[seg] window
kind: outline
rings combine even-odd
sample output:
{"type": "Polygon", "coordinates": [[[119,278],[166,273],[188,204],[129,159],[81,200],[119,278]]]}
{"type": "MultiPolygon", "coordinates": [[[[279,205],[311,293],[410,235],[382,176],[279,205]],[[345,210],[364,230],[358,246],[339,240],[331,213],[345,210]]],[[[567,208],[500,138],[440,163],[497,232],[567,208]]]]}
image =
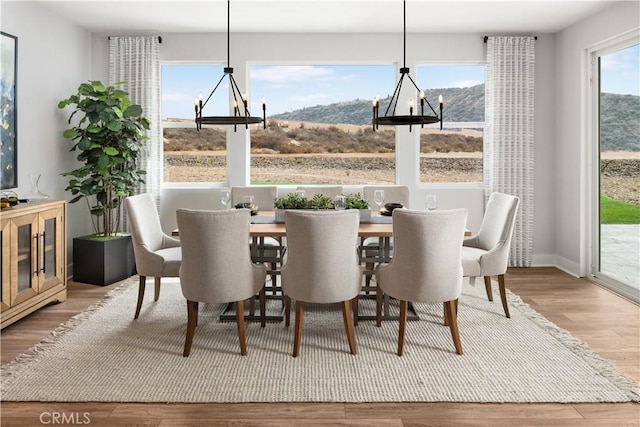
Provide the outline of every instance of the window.
{"type": "MultiPolygon", "coordinates": [[[[223,65],[187,64],[165,64],[161,66],[162,80],[161,94],[162,98],[162,120],[164,144],[164,182],[227,182],[226,128],[205,126],[198,132],[195,127],[195,100],[201,92],[205,99],[223,74],[223,65]]],[[[204,110],[204,115],[228,115],[228,82],[225,78],[223,84],[227,86],[218,88],[204,110]]]]}
{"type": "Polygon", "coordinates": [[[417,82],[419,87],[424,89],[428,100],[437,111],[438,97],[441,93],[444,99],[443,130],[439,130],[439,126],[422,129],[420,137],[420,182],[482,182],[482,161],[483,134],[485,122],[484,77],[485,66],[476,64],[464,65],[422,65],[417,67],[417,82]]]}
{"type": "Polygon", "coordinates": [[[395,132],[393,128],[381,128],[374,133],[371,125],[372,113],[372,101],[378,92],[382,96],[393,93],[395,69],[394,65],[255,65],[250,67],[252,110],[259,111],[261,99],[265,98],[267,105],[267,130],[257,127],[251,128],[251,184],[344,184],[395,183],[395,132]]]}

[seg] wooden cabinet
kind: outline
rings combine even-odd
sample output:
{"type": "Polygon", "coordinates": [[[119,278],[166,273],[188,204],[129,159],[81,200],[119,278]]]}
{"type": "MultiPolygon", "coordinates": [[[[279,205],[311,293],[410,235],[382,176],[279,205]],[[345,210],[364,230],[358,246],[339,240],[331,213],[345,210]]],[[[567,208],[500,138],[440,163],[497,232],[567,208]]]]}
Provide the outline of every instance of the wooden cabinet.
{"type": "Polygon", "coordinates": [[[0,215],[1,267],[2,291],[0,297],[0,307],[1,329],[51,302],[60,302],[66,300],[66,201],[44,201],[20,204],[11,209],[3,210],[0,215]]]}

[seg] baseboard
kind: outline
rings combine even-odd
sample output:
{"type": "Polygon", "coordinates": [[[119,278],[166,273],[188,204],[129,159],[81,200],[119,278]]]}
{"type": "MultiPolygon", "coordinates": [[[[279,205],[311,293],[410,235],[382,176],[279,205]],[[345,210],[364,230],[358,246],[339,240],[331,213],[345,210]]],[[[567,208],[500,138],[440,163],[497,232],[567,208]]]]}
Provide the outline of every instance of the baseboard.
{"type": "Polygon", "coordinates": [[[533,254],[532,257],[531,267],[557,267],[556,262],[556,255],[552,254],[533,254]]]}

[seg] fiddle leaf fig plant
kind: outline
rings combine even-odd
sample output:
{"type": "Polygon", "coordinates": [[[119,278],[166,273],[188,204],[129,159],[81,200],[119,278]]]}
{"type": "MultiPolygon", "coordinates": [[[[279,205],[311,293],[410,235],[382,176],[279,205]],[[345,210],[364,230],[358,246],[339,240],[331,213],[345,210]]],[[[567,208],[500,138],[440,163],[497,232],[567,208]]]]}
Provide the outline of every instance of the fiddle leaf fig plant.
{"type": "Polygon", "coordinates": [[[106,86],[99,81],[90,81],[80,85],[76,94],[59,102],[58,108],[63,109],[70,105],[75,107],[68,120],[69,125],[77,115],[75,124],[63,132],[63,137],[72,141],[73,145],[70,151],[78,151],[76,159],[84,164],[61,175],[71,177],[66,189],[74,196],[68,203],[76,203],[84,198],[92,216],[92,221],[97,235],[103,237],[111,237],[117,234],[120,223],[120,208],[124,198],[133,194],[137,185],[144,182],[146,171],[139,169],[137,163],[141,149],[146,138],[145,132],[150,126],[149,120],[143,116],[142,107],[131,102],[126,92],[115,87],[123,82],[116,83],[115,86],[106,86]]]}

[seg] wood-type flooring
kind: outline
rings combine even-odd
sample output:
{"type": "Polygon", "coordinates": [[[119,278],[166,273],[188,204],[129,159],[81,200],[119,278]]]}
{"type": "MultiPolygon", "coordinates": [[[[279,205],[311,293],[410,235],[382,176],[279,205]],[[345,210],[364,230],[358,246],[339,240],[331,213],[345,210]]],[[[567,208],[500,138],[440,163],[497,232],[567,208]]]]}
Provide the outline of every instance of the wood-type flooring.
{"type": "MultiPolygon", "coordinates": [[[[89,425],[93,427],[144,426],[176,427],[180,426],[237,427],[266,426],[386,426],[403,427],[494,426],[640,426],[640,404],[633,403],[615,404],[477,404],[455,403],[385,403],[365,404],[331,403],[169,404],[119,403],[75,403],[1,402],[1,426],[26,426],[63,425],[89,425]]],[[[555,268],[510,268],[506,277],[506,286],[542,315],[587,343],[598,354],[614,362],[622,373],[640,382],[640,307],[586,280],[575,278],[555,268]]],[[[3,330],[1,334],[1,364],[9,362],[45,337],[60,324],[102,298],[113,286],[101,287],[70,282],[67,302],[47,306],[3,330]]],[[[500,304],[498,295],[494,295],[495,304],[500,304]]]]}

